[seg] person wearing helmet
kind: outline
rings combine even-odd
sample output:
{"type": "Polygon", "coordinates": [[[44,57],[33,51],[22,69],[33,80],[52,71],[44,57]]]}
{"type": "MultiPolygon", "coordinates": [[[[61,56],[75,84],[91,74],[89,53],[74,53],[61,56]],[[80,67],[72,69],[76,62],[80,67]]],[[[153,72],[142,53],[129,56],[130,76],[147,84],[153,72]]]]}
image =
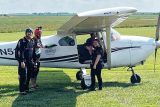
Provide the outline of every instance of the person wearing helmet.
{"type": "Polygon", "coordinates": [[[40,64],[40,58],[41,52],[41,48],[45,48],[44,47],[41,41],[42,29],[41,25],[40,27],[37,27],[34,32],[34,36],[33,39],[35,44],[34,45],[35,50],[34,51],[33,55],[34,65],[35,63],[33,74],[31,78],[31,86],[32,84],[31,89],[34,90],[37,88],[38,88],[37,81],[37,76],[39,72],[40,64]]]}
{"type": "Polygon", "coordinates": [[[34,32],[35,37],[39,39],[41,39],[42,31],[42,27],[40,26],[41,27],[37,27],[34,32]]]}
{"type": "Polygon", "coordinates": [[[25,37],[22,38],[18,41],[17,46],[15,50],[15,55],[17,51],[18,55],[17,53],[18,56],[16,58],[19,64],[18,68],[19,82],[19,90],[21,95],[26,95],[27,93],[28,91],[29,93],[29,85],[31,74],[33,70],[33,55],[34,41],[32,39],[33,32],[31,28],[27,28],[29,29],[26,29],[25,33],[25,37]]]}

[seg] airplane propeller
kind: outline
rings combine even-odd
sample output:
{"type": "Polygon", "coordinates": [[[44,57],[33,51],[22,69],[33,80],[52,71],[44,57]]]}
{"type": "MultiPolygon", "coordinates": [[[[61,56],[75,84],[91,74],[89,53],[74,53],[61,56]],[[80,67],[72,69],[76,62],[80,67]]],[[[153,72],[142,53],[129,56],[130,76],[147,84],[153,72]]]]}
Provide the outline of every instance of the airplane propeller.
{"type": "Polygon", "coordinates": [[[155,67],[157,54],[157,43],[159,40],[159,36],[160,24],[160,15],[159,13],[158,21],[157,21],[156,34],[155,40],[156,44],[155,52],[154,65],[154,73],[155,71],[155,67]]]}

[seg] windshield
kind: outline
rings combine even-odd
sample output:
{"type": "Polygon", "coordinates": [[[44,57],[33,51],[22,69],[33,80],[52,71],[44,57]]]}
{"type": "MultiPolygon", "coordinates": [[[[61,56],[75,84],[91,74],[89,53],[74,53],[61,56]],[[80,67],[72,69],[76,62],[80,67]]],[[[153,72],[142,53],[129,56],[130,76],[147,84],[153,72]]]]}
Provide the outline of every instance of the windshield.
{"type": "Polygon", "coordinates": [[[120,38],[120,33],[115,30],[116,29],[111,29],[111,40],[113,41],[121,39],[120,38]]]}

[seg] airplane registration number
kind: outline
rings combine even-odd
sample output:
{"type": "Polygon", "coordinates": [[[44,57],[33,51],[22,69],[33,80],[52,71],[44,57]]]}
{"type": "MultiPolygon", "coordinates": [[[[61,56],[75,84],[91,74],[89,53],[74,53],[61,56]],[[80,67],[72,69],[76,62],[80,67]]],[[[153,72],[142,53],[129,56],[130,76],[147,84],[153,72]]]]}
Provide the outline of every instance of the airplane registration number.
{"type": "Polygon", "coordinates": [[[13,55],[14,53],[14,49],[10,48],[6,48],[8,49],[0,49],[0,55],[13,55]]]}

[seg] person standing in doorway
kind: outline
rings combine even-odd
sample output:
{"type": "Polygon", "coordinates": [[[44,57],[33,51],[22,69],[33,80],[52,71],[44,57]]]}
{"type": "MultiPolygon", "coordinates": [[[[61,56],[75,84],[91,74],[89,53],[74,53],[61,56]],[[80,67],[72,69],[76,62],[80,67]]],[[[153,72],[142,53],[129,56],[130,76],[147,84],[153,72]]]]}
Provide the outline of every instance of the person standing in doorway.
{"type": "Polygon", "coordinates": [[[95,76],[97,76],[98,82],[99,90],[102,90],[102,82],[101,71],[103,67],[103,61],[102,57],[103,55],[103,51],[102,47],[101,47],[99,42],[98,39],[94,39],[93,38],[92,43],[94,49],[92,54],[92,58],[91,71],[91,85],[90,90],[93,91],[95,90],[95,76]]]}

